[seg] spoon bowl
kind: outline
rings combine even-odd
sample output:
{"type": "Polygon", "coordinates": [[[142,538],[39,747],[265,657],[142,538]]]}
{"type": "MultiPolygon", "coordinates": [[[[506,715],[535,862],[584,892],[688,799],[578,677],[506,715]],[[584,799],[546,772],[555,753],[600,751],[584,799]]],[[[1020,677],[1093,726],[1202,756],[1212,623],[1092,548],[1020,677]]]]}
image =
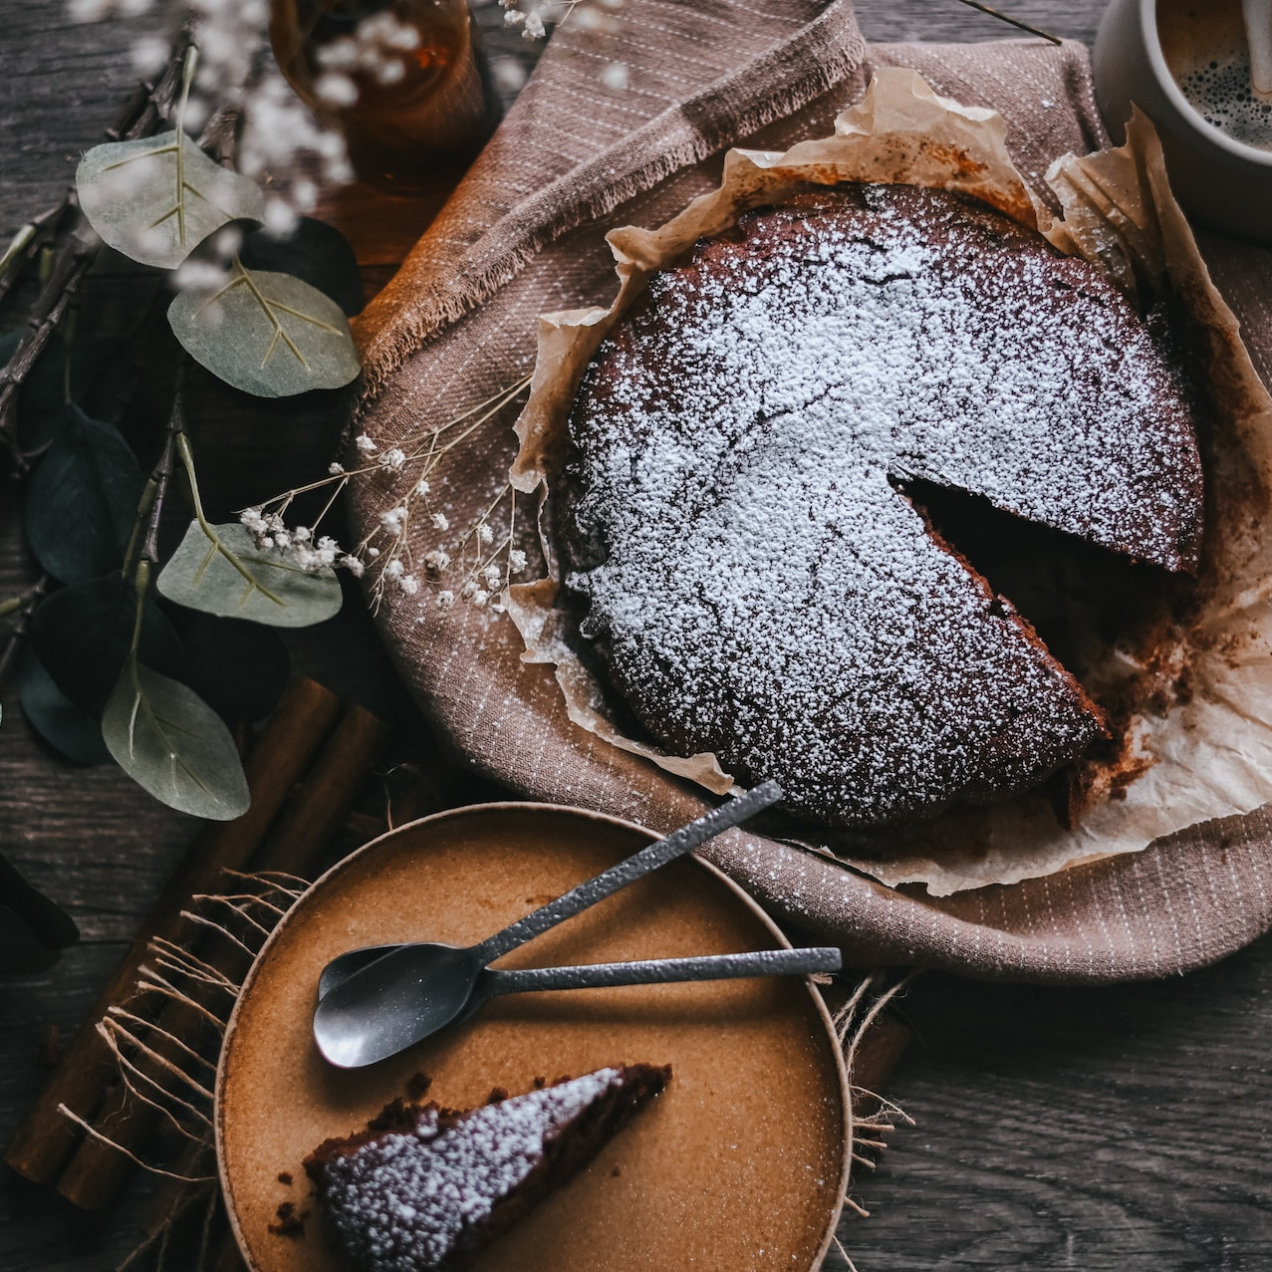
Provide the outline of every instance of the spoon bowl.
{"type": "Polygon", "coordinates": [[[356,971],[358,975],[358,998],[352,1010],[331,1009],[331,998],[322,998],[328,1010],[315,1017],[315,1036],[325,1057],[339,1068],[360,1067],[401,1050],[459,1018],[465,1010],[484,965],[477,947],[461,948],[439,943],[417,943],[402,947],[379,947],[351,952],[355,955],[376,954],[328,986],[333,990],[356,971]],[[383,953],[392,951],[397,956],[382,967],[383,953]],[[365,1028],[368,1016],[375,1019],[378,1027],[372,1031],[365,1028]]]}

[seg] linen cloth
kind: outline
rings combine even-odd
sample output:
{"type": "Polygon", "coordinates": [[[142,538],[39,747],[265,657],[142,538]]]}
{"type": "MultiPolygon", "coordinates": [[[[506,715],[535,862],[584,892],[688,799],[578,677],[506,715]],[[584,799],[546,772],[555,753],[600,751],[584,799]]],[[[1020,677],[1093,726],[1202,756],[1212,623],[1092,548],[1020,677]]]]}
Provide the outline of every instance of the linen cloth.
{"type": "MultiPolygon", "coordinates": [[[[557,30],[533,77],[491,142],[393,281],[357,322],[367,385],[361,425],[382,447],[446,421],[529,372],[534,361],[537,314],[610,301],[617,284],[604,234],[619,224],[657,225],[717,183],[724,151],[734,144],[773,149],[832,132],[834,116],[862,95],[876,66],[916,68],[941,94],[1003,114],[1014,159],[1040,196],[1051,159],[1109,145],[1094,102],[1087,52],[1081,45],[1016,40],[974,45],[864,45],[848,2],[627,0],[617,32],[557,30]],[[598,76],[613,61],[628,66],[627,91],[606,90],[598,76]]],[[[728,832],[701,851],[777,916],[842,947],[850,964],[935,966],[983,977],[1059,982],[1092,982],[1161,976],[1214,962],[1272,925],[1272,814],[1268,808],[1162,839],[1146,850],[1009,886],[993,886],[934,900],[919,888],[888,889],[823,857],[744,831],[728,832]]],[[[509,620],[463,604],[436,611],[389,589],[376,619],[409,689],[470,762],[532,798],[591,807],[665,832],[704,811],[706,794],[572,725],[550,668],[521,664],[522,641],[509,620]]],[[[1272,252],[1205,234],[1199,239],[1221,290],[1237,315],[1264,383],[1272,383],[1272,252]]],[[[515,449],[510,412],[492,419],[447,456],[440,485],[451,522],[466,525],[499,494],[515,449]]],[[[395,498],[390,475],[352,489],[355,534],[366,533],[395,498]]],[[[432,545],[422,530],[416,549],[432,545]]]]}

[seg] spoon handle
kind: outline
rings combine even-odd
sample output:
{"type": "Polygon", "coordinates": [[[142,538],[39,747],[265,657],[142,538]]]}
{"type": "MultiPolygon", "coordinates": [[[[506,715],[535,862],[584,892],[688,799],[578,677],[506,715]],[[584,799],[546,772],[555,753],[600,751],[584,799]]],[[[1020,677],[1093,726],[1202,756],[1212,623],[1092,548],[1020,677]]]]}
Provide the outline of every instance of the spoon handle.
{"type": "Polygon", "coordinates": [[[841,951],[836,947],[796,948],[721,955],[520,970],[487,969],[479,982],[475,997],[483,999],[511,993],[704,980],[713,980],[780,975],[805,975],[839,970],[842,964],[841,951]]]}
{"type": "Polygon", "coordinates": [[[488,938],[474,950],[481,964],[486,965],[525,942],[586,909],[676,858],[685,854],[726,829],[736,826],[781,798],[783,792],[776,782],[766,781],[580,885],[488,938]]]}

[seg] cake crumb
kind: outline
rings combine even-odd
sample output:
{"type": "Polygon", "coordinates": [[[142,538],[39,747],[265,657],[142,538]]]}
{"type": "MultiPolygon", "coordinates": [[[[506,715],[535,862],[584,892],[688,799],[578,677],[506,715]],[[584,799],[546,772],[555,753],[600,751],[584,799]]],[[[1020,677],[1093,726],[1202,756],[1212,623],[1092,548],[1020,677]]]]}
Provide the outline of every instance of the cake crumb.
{"type": "Polygon", "coordinates": [[[406,1092],[411,1101],[418,1101],[422,1099],[432,1085],[432,1080],[431,1076],[421,1071],[417,1071],[409,1080],[406,1087],[406,1092]]]}
{"type": "Polygon", "coordinates": [[[309,1215],[309,1210],[297,1212],[296,1205],[293,1201],[283,1201],[276,1210],[277,1222],[271,1222],[268,1226],[268,1231],[276,1235],[295,1238],[303,1235],[305,1222],[309,1215]]]}
{"type": "Polygon", "coordinates": [[[500,1086],[494,1086],[486,1100],[486,1105],[491,1105],[503,1102],[509,1098],[509,1093],[507,1089],[500,1086]]]}
{"type": "Polygon", "coordinates": [[[277,1178],[279,1183],[289,1186],[293,1184],[293,1177],[291,1173],[286,1171],[283,1171],[278,1174],[277,1178]]]}

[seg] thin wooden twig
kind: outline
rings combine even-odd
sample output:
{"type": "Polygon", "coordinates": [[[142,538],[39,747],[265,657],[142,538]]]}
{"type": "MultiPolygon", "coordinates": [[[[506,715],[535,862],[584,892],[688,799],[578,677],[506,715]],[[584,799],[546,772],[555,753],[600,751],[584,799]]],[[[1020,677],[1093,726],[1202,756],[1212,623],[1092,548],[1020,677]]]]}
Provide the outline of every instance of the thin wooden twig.
{"type": "Polygon", "coordinates": [[[1059,37],[975,0],[959,0],[963,4],[1000,20],[1012,26],[1040,37],[1056,45],[1060,45],[1062,41],[1059,37]]]}

